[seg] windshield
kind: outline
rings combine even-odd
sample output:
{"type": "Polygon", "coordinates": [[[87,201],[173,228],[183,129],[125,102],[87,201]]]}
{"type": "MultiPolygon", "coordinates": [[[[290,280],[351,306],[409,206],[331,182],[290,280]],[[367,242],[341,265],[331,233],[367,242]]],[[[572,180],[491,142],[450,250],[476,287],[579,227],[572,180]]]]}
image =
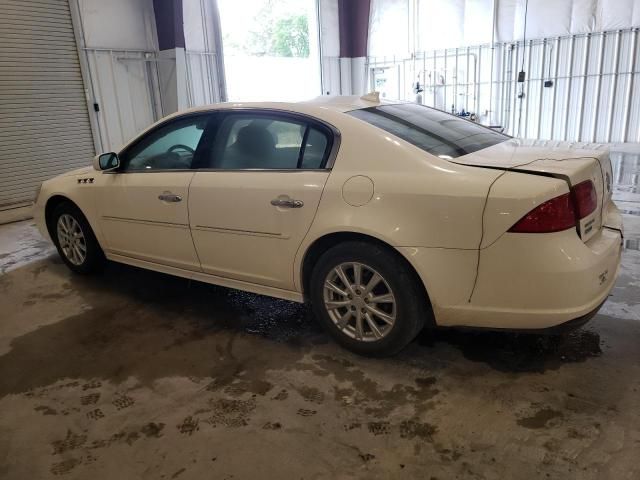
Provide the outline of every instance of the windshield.
{"type": "Polygon", "coordinates": [[[444,159],[451,159],[483,149],[508,140],[510,137],[483,126],[441,111],[420,105],[408,103],[404,104],[388,105],[355,110],[347,113],[386,131],[418,147],[427,152],[444,159]]]}

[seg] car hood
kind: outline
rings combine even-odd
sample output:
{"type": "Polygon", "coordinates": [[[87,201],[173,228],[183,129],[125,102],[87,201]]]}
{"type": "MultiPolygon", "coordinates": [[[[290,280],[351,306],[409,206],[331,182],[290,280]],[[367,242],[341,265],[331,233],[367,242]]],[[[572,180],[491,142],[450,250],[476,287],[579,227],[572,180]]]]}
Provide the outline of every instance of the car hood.
{"type": "Polygon", "coordinates": [[[93,166],[89,165],[90,166],[81,167],[64,173],[58,176],[61,177],[65,177],[79,175],[85,175],[90,173],[95,172],[93,166]]]}

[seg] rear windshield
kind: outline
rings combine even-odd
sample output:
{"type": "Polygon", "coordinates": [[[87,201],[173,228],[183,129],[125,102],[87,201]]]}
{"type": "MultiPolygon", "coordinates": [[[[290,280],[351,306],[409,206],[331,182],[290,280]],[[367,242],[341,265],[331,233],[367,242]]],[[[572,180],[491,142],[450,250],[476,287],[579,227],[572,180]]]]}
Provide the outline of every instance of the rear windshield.
{"type": "Polygon", "coordinates": [[[494,131],[488,128],[435,109],[416,104],[395,104],[354,110],[347,113],[386,131],[434,155],[444,159],[451,159],[483,149],[508,140],[509,136],[494,131]]]}

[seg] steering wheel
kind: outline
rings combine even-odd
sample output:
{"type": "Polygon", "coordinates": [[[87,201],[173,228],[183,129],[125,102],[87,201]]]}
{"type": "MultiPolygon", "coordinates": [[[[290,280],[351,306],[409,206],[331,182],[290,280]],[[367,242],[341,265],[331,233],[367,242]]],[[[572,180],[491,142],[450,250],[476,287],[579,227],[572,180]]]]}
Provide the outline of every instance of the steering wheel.
{"type": "Polygon", "coordinates": [[[166,152],[171,153],[175,150],[180,150],[178,149],[184,150],[193,155],[195,152],[195,150],[188,146],[182,144],[178,144],[171,147],[166,152]]]}

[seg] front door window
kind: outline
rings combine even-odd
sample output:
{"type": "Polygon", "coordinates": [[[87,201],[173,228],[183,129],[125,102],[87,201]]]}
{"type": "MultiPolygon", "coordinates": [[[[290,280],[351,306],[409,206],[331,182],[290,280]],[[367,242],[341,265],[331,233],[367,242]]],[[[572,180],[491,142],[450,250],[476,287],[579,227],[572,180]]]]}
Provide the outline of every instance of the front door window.
{"type": "Polygon", "coordinates": [[[122,156],[122,171],[177,170],[191,169],[194,157],[207,122],[208,116],[199,115],[180,119],[169,123],[152,132],[130,148],[122,156]]]}

